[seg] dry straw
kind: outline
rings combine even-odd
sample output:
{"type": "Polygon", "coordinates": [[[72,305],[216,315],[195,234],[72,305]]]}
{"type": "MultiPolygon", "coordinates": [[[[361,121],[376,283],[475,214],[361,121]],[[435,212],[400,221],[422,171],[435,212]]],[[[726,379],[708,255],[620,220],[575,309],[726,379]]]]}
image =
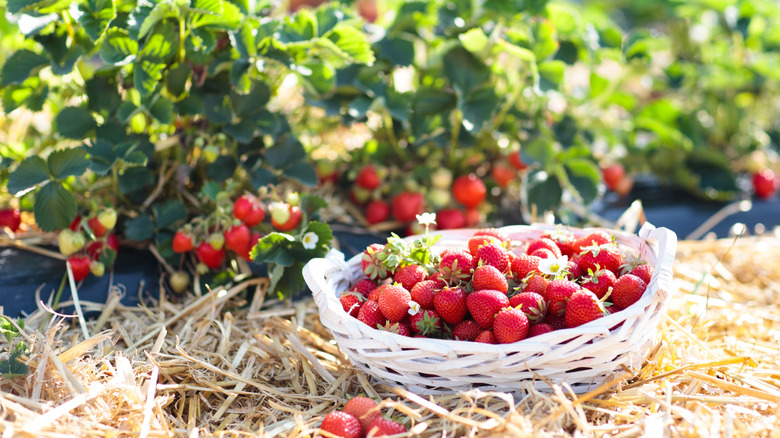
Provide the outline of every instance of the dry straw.
{"type": "Polygon", "coordinates": [[[49,314],[41,309],[29,317],[22,336],[32,352],[24,359],[30,368],[28,376],[0,379],[0,432],[3,436],[42,437],[84,436],[97,437],[138,436],[160,437],[249,436],[316,436],[321,418],[356,394],[367,394],[379,401],[385,414],[401,421],[416,436],[538,437],[637,436],[698,436],[747,437],[776,436],[780,426],[780,319],[777,305],[780,294],[780,239],[770,236],[699,242],[679,241],[675,272],[675,293],[657,328],[658,338],[640,366],[621,369],[587,394],[574,394],[566,383],[514,394],[476,389],[440,395],[419,395],[400,386],[376,385],[372,378],[352,365],[322,324],[312,299],[293,304],[251,299],[265,292],[266,280],[256,279],[229,288],[206,291],[202,296],[169,297],[157,284],[150,288],[157,298],[142,308],[82,301],[86,313],[104,312],[100,319],[87,319],[91,339],[84,340],[75,318],[56,318],[41,330],[36,330],[49,314]]]}

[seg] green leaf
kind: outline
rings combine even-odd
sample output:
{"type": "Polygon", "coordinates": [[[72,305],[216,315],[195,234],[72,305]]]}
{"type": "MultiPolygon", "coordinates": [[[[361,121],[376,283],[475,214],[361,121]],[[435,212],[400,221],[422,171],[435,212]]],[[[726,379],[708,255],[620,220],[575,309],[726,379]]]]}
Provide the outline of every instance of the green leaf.
{"type": "Polygon", "coordinates": [[[432,89],[421,89],[413,96],[412,109],[415,115],[430,115],[442,113],[450,111],[456,105],[456,96],[446,90],[432,89]]]}
{"type": "Polygon", "coordinates": [[[220,182],[228,180],[229,178],[233,177],[238,164],[232,156],[224,155],[220,155],[214,162],[209,164],[206,168],[206,175],[209,179],[220,182]]]}
{"type": "Polygon", "coordinates": [[[542,212],[555,210],[561,203],[563,191],[560,183],[557,178],[542,171],[534,173],[529,179],[527,195],[529,206],[536,205],[537,211],[542,212]]]}
{"type": "Polygon", "coordinates": [[[599,97],[607,88],[609,81],[595,73],[596,72],[591,72],[590,77],[590,97],[593,98],[599,97]]]}
{"type": "Polygon", "coordinates": [[[49,170],[45,160],[39,156],[33,155],[23,160],[19,165],[9,176],[7,183],[7,191],[15,196],[20,196],[25,192],[39,184],[50,179],[49,170]]]}
{"type": "Polygon", "coordinates": [[[187,83],[192,76],[192,68],[186,64],[180,64],[168,70],[166,77],[166,86],[169,93],[175,97],[181,97],[187,89],[187,83]]]}
{"type": "Polygon", "coordinates": [[[78,19],[85,32],[92,41],[96,41],[102,37],[108,27],[110,21],[116,17],[116,12],[113,0],[85,0],[78,5],[78,9],[82,14],[78,19]]]}
{"type": "Polygon", "coordinates": [[[154,185],[155,181],[155,174],[150,169],[143,167],[136,167],[127,169],[119,175],[118,179],[120,192],[123,194],[129,194],[138,191],[143,191],[148,187],[154,185]]]}
{"type": "Polygon", "coordinates": [[[312,88],[314,93],[321,94],[327,94],[335,87],[336,79],[334,68],[329,64],[321,62],[309,62],[301,66],[297,66],[296,71],[301,74],[305,81],[304,84],[308,85],[312,88]]]}
{"type": "Polygon", "coordinates": [[[36,223],[43,231],[53,231],[67,228],[77,213],[77,205],[75,199],[71,193],[67,190],[57,181],[51,181],[45,185],[35,194],[34,213],[36,223]]]}
{"type": "Polygon", "coordinates": [[[231,96],[232,105],[235,113],[238,117],[245,118],[261,112],[269,101],[271,96],[271,91],[266,83],[260,80],[253,82],[251,90],[248,94],[244,95],[235,94],[231,96]]]}
{"type": "Polygon", "coordinates": [[[278,169],[285,168],[304,159],[307,156],[305,150],[299,141],[289,136],[285,136],[269,148],[265,149],[265,157],[266,161],[270,166],[278,169]]]}
{"type": "Polygon", "coordinates": [[[296,180],[305,185],[312,187],[318,184],[318,180],[315,168],[309,163],[305,162],[301,162],[284,169],[283,174],[288,177],[296,180]]]}
{"type": "Polygon", "coordinates": [[[162,96],[158,96],[157,100],[148,108],[149,114],[156,119],[161,123],[166,124],[172,123],[173,119],[173,114],[174,106],[172,101],[162,96]]]}
{"type": "Polygon", "coordinates": [[[107,31],[105,39],[99,48],[99,56],[107,63],[116,66],[120,66],[128,64],[134,61],[138,51],[138,42],[132,39],[126,30],[113,27],[107,31]]]}
{"type": "Polygon", "coordinates": [[[296,240],[291,236],[284,233],[272,232],[259,240],[251,252],[251,256],[255,263],[263,263],[261,262],[275,263],[281,266],[290,266],[293,262],[293,258],[288,246],[296,240]]]}
{"type": "Polygon", "coordinates": [[[324,256],[325,252],[329,249],[331,242],[333,238],[332,231],[329,225],[326,223],[315,221],[311,221],[306,227],[302,233],[312,232],[315,233],[318,237],[317,245],[315,250],[318,252],[318,256],[324,256]]]}
{"type": "MultiPolygon", "coordinates": [[[[67,9],[67,7],[70,2],[66,2],[55,0],[7,0],[6,6],[9,13],[14,14],[30,11],[43,12],[43,9],[47,9],[58,5],[58,3],[65,3],[63,8],[67,9]]],[[[49,12],[45,12],[44,15],[48,13],[49,12]]]]}
{"type": "Polygon", "coordinates": [[[152,93],[156,88],[158,84],[162,79],[162,73],[166,65],[162,63],[146,59],[139,59],[134,63],[135,67],[134,74],[134,81],[136,89],[140,92],[141,96],[146,96],[152,93]]]}
{"type": "Polygon", "coordinates": [[[279,299],[282,300],[288,300],[300,293],[306,286],[302,273],[303,263],[296,261],[290,266],[284,267],[275,284],[272,282],[273,287],[269,286],[269,290],[275,290],[279,299]]]}
{"type": "Polygon", "coordinates": [[[473,28],[468,31],[459,35],[458,37],[465,49],[478,56],[484,55],[490,43],[490,41],[481,28],[473,28]]]}
{"type": "Polygon", "coordinates": [[[83,174],[89,166],[90,161],[87,159],[85,150],[79,147],[60,150],[55,151],[50,154],[47,160],[49,171],[54,178],[61,179],[71,176],[79,176],[83,174]]]}
{"type": "Polygon", "coordinates": [[[564,164],[568,178],[574,188],[582,198],[583,202],[588,204],[594,201],[598,195],[598,185],[601,178],[601,173],[597,165],[588,159],[579,158],[566,161],[564,164]]]}
{"type": "Polygon", "coordinates": [[[315,17],[309,9],[302,9],[291,17],[286,18],[280,30],[278,40],[283,43],[295,43],[309,41],[316,37],[317,25],[315,21],[315,17]]]}
{"type": "Polygon", "coordinates": [[[129,219],[124,222],[124,235],[129,239],[137,241],[143,241],[153,237],[155,229],[155,225],[151,218],[147,215],[142,214],[135,218],[129,219]]]}
{"type": "Polygon", "coordinates": [[[171,229],[179,223],[184,222],[187,218],[186,208],[183,203],[175,199],[172,199],[161,203],[158,203],[153,206],[153,214],[158,228],[166,228],[171,229]]]}
{"type": "Polygon", "coordinates": [[[537,59],[542,60],[553,54],[558,50],[559,44],[557,40],[556,30],[552,23],[548,20],[538,20],[533,27],[535,39],[533,46],[533,51],[537,59]]]}
{"type": "Polygon", "coordinates": [[[459,100],[459,104],[463,115],[463,124],[467,131],[473,134],[481,131],[487,122],[491,119],[494,112],[499,107],[499,100],[492,87],[486,87],[474,91],[467,96],[465,100],[459,100]]]}
{"type": "Polygon", "coordinates": [[[245,143],[250,141],[253,139],[255,131],[255,126],[253,122],[249,120],[243,120],[236,124],[226,125],[223,129],[224,132],[234,138],[236,141],[245,143]]]}
{"type": "Polygon", "coordinates": [[[22,83],[35,72],[40,68],[49,64],[49,59],[45,56],[38,54],[26,49],[14,52],[7,58],[0,72],[0,85],[5,86],[22,83]]]}
{"type": "Polygon", "coordinates": [[[301,197],[301,208],[307,215],[311,215],[320,209],[327,207],[329,203],[319,196],[311,194],[303,194],[301,197]]]}
{"type": "Polygon", "coordinates": [[[217,14],[210,13],[206,14],[195,14],[191,22],[191,27],[195,29],[203,28],[216,29],[226,31],[238,29],[245,17],[237,6],[227,1],[219,1],[223,9],[217,14]]]}
{"type": "Polygon", "coordinates": [[[488,67],[477,58],[461,46],[457,46],[447,52],[444,58],[444,76],[448,78],[453,87],[463,95],[467,94],[478,85],[480,85],[488,81],[490,75],[488,67]]]}
{"type": "Polygon", "coordinates": [[[536,62],[536,55],[532,51],[522,47],[513,44],[501,39],[497,40],[497,46],[499,47],[507,53],[522,60],[530,62],[536,62]]]}
{"type": "Polygon", "coordinates": [[[28,350],[24,343],[19,343],[12,347],[7,359],[0,360],[0,374],[6,378],[25,376],[29,374],[29,368],[22,359],[22,356],[27,354],[28,350]]]}
{"type": "Polygon", "coordinates": [[[555,155],[555,151],[552,143],[550,140],[540,137],[527,144],[522,150],[523,155],[530,158],[534,161],[541,164],[543,168],[547,168],[551,165],[555,155]]]}
{"type": "Polygon", "coordinates": [[[30,77],[22,85],[13,85],[3,88],[2,93],[2,99],[3,111],[7,114],[23,105],[33,111],[41,111],[48,95],[49,91],[48,85],[42,82],[40,78],[36,77],[30,77]]]}
{"type": "Polygon", "coordinates": [[[552,89],[557,90],[560,84],[563,82],[566,64],[562,61],[556,60],[551,61],[546,61],[539,64],[538,69],[541,79],[540,85],[542,90],[545,91],[552,89]]]}
{"type": "Polygon", "coordinates": [[[151,31],[154,26],[159,22],[168,18],[177,18],[177,13],[175,5],[169,0],[164,0],[154,5],[154,6],[149,13],[143,20],[138,31],[138,39],[142,38],[151,31]]]}
{"type": "Polygon", "coordinates": [[[192,0],[191,10],[201,14],[216,15],[220,15],[223,11],[223,0],[192,0]]]}
{"type": "Polygon", "coordinates": [[[230,33],[229,35],[232,45],[238,53],[240,58],[245,59],[256,56],[257,52],[257,43],[255,34],[255,30],[259,25],[259,21],[255,18],[249,16],[236,31],[230,33]]]}
{"type": "Polygon", "coordinates": [[[227,96],[219,93],[209,93],[203,95],[204,112],[207,119],[212,123],[228,123],[232,121],[232,115],[229,106],[229,100],[227,96]]]}
{"type": "Polygon", "coordinates": [[[102,176],[107,174],[111,169],[116,159],[114,145],[105,140],[99,138],[90,145],[87,150],[92,161],[90,168],[91,171],[102,176]]]}
{"type": "Polygon", "coordinates": [[[408,66],[413,65],[415,53],[414,43],[410,40],[400,35],[396,36],[387,35],[386,37],[379,41],[376,45],[377,50],[376,57],[384,59],[397,66],[408,66]]]}
{"type": "Polygon", "coordinates": [[[86,81],[85,88],[88,99],[88,109],[95,112],[104,111],[111,114],[118,108],[121,103],[121,97],[118,91],[118,86],[115,77],[109,77],[102,75],[96,75],[86,81]]]}
{"type": "Polygon", "coordinates": [[[276,177],[273,172],[268,169],[261,167],[253,169],[250,173],[250,177],[253,188],[258,189],[262,187],[276,182],[276,177]]]}
{"type": "Polygon", "coordinates": [[[334,44],[339,50],[339,51],[347,56],[345,60],[351,63],[356,63],[370,65],[375,61],[374,54],[365,33],[353,27],[345,26],[338,26],[323,37],[334,44]]]}
{"type": "Polygon", "coordinates": [[[177,48],[178,36],[175,28],[172,23],[167,22],[156,27],[154,32],[150,34],[140,51],[139,58],[157,62],[164,62],[175,53],[177,48]]]}
{"type": "Polygon", "coordinates": [[[53,59],[50,65],[54,74],[62,76],[71,73],[76,63],[85,53],[84,48],[78,45],[74,45],[69,48],[68,49],[61,58],[57,58],[53,59]]]}
{"type": "Polygon", "coordinates": [[[57,115],[55,119],[58,133],[64,137],[74,139],[81,139],[87,136],[92,130],[96,128],[97,124],[90,112],[84,108],[78,107],[65,107],[57,115]]]}

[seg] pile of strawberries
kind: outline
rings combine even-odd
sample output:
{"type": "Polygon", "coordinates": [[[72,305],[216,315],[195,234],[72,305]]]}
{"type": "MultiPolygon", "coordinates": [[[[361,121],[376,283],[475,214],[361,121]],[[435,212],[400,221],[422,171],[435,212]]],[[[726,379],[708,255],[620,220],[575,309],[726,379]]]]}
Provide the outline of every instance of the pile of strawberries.
{"type": "Polygon", "coordinates": [[[332,411],[325,416],[321,424],[320,429],[338,437],[348,438],[379,437],[395,435],[408,432],[405,426],[395,421],[384,417],[380,414],[379,406],[373,399],[362,396],[357,396],[350,399],[341,410],[332,411]]]}
{"type": "Polygon", "coordinates": [[[372,327],[404,335],[492,343],[510,343],[560,329],[576,327],[631,306],[642,296],[652,275],[653,267],[636,257],[625,257],[612,235],[604,231],[595,231],[577,238],[569,230],[559,229],[528,241],[514,242],[499,229],[477,229],[464,249],[450,249],[421,258],[418,253],[426,249],[420,240],[409,242],[388,238],[388,244],[373,244],[363,252],[361,260],[365,278],[360,279],[351,290],[341,294],[340,301],[345,312],[372,327]]]}
{"type": "Polygon", "coordinates": [[[73,274],[74,281],[79,282],[83,280],[90,274],[99,277],[103,276],[107,267],[113,264],[119,248],[118,238],[112,232],[117,222],[117,212],[112,208],[105,208],[87,217],[77,215],[68,228],[60,231],[58,235],[58,246],[60,253],[67,257],[67,263],[70,267],[73,274]]]}

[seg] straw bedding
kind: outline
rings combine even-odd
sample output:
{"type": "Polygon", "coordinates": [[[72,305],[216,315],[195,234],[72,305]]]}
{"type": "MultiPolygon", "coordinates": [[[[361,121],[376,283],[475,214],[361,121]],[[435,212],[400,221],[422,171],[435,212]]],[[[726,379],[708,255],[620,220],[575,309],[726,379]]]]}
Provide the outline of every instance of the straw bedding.
{"type": "MultiPolygon", "coordinates": [[[[252,279],[231,288],[174,298],[158,291],[156,300],[145,307],[123,307],[116,299],[118,293],[138,293],[117,288],[108,303],[81,303],[85,310],[103,313],[87,322],[88,339],[75,318],[53,318],[39,331],[49,312],[41,310],[28,317],[24,338],[30,347],[28,376],[0,379],[0,430],[4,436],[144,436],[315,436],[320,419],[355,394],[366,394],[382,402],[383,412],[406,425],[412,435],[445,436],[776,436],[780,427],[780,316],[777,305],[780,288],[780,238],[768,236],[710,241],[680,241],[674,275],[679,289],[659,326],[658,341],[640,369],[624,369],[590,393],[575,395],[566,386],[539,391],[530,387],[524,396],[475,391],[420,397],[401,388],[377,385],[351,366],[320,323],[313,300],[292,304],[258,299],[269,285],[265,279],[252,279]]],[[[146,285],[150,290],[161,291],[160,285],[146,285]]]]}

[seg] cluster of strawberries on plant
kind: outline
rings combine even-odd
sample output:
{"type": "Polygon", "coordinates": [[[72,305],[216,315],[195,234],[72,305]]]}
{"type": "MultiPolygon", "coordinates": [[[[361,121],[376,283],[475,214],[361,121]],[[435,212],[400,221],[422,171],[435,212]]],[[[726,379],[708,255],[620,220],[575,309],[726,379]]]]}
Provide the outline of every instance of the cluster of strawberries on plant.
{"type": "Polygon", "coordinates": [[[637,257],[624,255],[612,234],[599,230],[577,237],[562,227],[556,231],[522,242],[514,242],[499,229],[478,229],[463,249],[446,249],[437,255],[433,254],[427,263],[419,263],[420,257],[411,255],[423,247],[419,240],[407,242],[395,237],[388,239],[388,244],[372,244],[361,255],[362,270],[367,275],[358,281],[351,290],[341,294],[340,301],[345,312],[372,327],[408,336],[440,338],[488,343],[511,343],[559,329],[576,327],[629,307],[641,298],[652,275],[653,267],[637,257]]]}
{"type": "Polygon", "coordinates": [[[396,435],[407,432],[406,427],[394,420],[383,417],[380,411],[380,407],[373,399],[363,396],[357,396],[350,399],[341,410],[332,411],[325,416],[321,424],[320,429],[334,436],[346,438],[379,437],[396,435]]]}
{"type": "Polygon", "coordinates": [[[100,277],[104,275],[106,267],[113,264],[119,249],[119,244],[116,235],[111,232],[117,224],[117,212],[112,208],[106,208],[87,216],[77,215],[68,228],[58,232],[58,245],[60,253],[67,257],[67,262],[73,274],[73,279],[77,282],[81,281],[90,274],[100,277]]]}

